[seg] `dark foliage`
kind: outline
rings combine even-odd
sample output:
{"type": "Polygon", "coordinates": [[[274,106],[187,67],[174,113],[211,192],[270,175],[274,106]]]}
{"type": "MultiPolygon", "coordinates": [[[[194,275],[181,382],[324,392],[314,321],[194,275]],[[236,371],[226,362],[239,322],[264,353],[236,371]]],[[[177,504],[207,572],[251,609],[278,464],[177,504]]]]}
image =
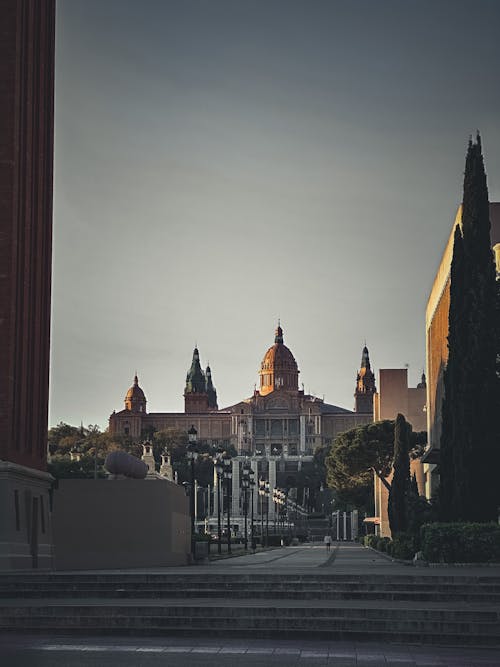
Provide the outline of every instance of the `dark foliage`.
{"type": "Polygon", "coordinates": [[[440,468],[441,486],[439,497],[441,518],[446,520],[489,521],[496,519],[500,495],[495,477],[499,462],[498,442],[499,436],[497,413],[499,405],[499,384],[496,374],[497,350],[495,270],[491,248],[488,193],[479,135],[475,144],[470,140],[466,160],[462,214],[462,228],[455,229],[453,260],[452,264],[448,340],[449,356],[444,378],[445,392],[442,415],[443,419],[440,468]]]}
{"type": "Polygon", "coordinates": [[[408,434],[409,430],[407,422],[402,414],[398,414],[395,421],[394,436],[394,449],[393,476],[389,493],[388,509],[389,521],[392,535],[395,536],[397,533],[406,532],[408,525],[408,509],[411,479],[410,481],[409,441],[408,434]]]}
{"type": "Polygon", "coordinates": [[[428,562],[467,563],[500,562],[500,525],[493,523],[434,523],[425,525],[421,528],[421,548],[424,557],[428,562]]]}

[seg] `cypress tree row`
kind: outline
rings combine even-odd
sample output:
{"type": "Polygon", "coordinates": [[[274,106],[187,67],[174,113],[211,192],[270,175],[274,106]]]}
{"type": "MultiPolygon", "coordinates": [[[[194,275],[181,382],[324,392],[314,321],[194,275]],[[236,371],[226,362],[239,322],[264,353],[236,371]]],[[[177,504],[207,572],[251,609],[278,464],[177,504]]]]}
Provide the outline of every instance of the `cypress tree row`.
{"type": "Polygon", "coordinates": [[[408,439],[409,431],[407,422],[402,414],[398,414],[395,421],[393,476],[389,493],[388,508],[389,522],[392,535],[406,531],[408,526],[408,498],[410,487],[410,473],[409,444],[408,439]]]}
{"type": "Polygon", "coordinates": [[[441,483],[440,499],[442,520],[488,521],[497,519],[499,494],[496,478],[499,461],[499,432],[496,411],[499,401],[499,385],[496,375],[496,295],[495,272],[491,247],[488,193],[480,139],[478,134],[475,142],[469,141],[465,167],[461,230],[456,230],[452,265],[448,339],[449,357],[445,375],[445,398],[443,404],[443,420],[440,468],[441,483]]]}

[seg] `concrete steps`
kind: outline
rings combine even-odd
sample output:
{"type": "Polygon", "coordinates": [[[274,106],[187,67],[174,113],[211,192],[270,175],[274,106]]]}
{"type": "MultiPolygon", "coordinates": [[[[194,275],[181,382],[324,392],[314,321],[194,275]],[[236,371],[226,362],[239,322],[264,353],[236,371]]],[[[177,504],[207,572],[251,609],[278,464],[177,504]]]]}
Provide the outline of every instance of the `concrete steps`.
{"type": "Polygon", "coordinates": [[[135,573],[0,575],[0,631],[99,634],[183,635],[249,637],[320,637],[324,639],[344,639],[494,646],[500,645],[500,576],[444,575],[422,575],[409,569],[409,575],[298,574],[228,573],[207,570],[203,572],[152,574],[135,573]]]}
{"type": "Polygon", "coordinates": [[[500,635],[500,623],[497,612],[473,609],[414,609],[367,607],[356,608],[341,606],[302,605],[291,607],[236,604],[231,606],[193,605],[176,605],[173,600],[166,606],[135,605],[119,606],[98,604],[29,606],[0,608],[0,630],[12,630],[79,633],[157,634],[207,634],[257,636],[311,636],[329,638],[356,638],[385,637],[392,640],[437,643],[497,645],[500,635]]]}

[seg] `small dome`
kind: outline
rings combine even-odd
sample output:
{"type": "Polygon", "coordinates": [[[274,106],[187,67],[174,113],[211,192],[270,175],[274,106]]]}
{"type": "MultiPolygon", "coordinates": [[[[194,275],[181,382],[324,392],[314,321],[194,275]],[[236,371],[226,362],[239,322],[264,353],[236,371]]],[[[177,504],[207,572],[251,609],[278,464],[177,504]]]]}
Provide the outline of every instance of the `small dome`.
{"type": "Polygon", "coordinates": [[[133,400],[131,399],[140,400],[145,400],[145,396],[143,391],[140,387],[138,383],[138,378],[136,374],[134,378],[134,383],[127,392],[125,400],[133,400]]]}
{"type": "Polygon", "coordinates": [[[127,392],[125,399],[125,409],[130,410],[134,412],[146,412],[146,398],[143,390],[139,387],[137,373],[134,378],[134,382],[127,392]]]}

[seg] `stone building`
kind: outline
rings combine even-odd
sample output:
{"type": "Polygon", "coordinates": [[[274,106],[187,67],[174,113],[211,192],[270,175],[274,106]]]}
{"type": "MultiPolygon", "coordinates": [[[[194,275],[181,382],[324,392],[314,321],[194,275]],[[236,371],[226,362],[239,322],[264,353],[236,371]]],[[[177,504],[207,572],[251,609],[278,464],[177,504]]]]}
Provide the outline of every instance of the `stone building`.
{"type": "MultiPolygon", "coordinates": [[[[450,303],[450,286],[451,264],[453,253],[454,231],[457,224],[461,224],[461,205],[458,210],[429,295],[426,310],[426,364],[427,386],[426,408],[428,439],[428,450],[424,456],[425,493],[428,498],[433,497],[438,484],[437,465],[439,461],[439,451],[442,425],[441,420],[441,410],[444,393],[444,372],[448,357],[448,318],[450,303]]],[[[500,203],[490,203],[491,241],[497,264],[497,276],[500,271],[500,203]]]]}
{"type": "MultiPolygon", "coordinates": [[[[408,387],[408,368],[401,369],[379,369],[379,388],[374,398],[374,422],[388,419],[393,421],[399,412],[412,426],[414,432],[426,430],[426,376],[422,374],[421,382],[415,387],[408,387]]],[[[388,515],[388,490],[377,475],[374,475],[375,515],[372,519],[378,527],[377,531],[379,535],[391,537],[388,515]]],[[[410,473],[416,475],[420,496],[425,494],[424,470],[421,459],[417,459],[410,462],[410,473]]],[[[386,479],[391,482],[392,474],[386,479]]]]}
{"type": "MultiPolygon", "coordinates": [[[[164,428],[173,428],[188,431],[192,425],[196,428],[198,439],[211,446],[234,447],[238,455],[233,459],[232,484],[232,499],[233,515],[241,515],[240,473],[243,462],[249,462],[257,476],[269,479],[271,495],[280,473],[291,474],[300,470],[303,463],[312,461],[315,448],[330,444],[339,433],[371,421],[373,417],[373,399],[376,390],[367,347],[363,348],[361,366],[356,379],[354,412],[326,402],[321,398],[306,393],[299,386],[299,370],[294,355],[284,343],[283,328],[278,324],[273,343],[265,353],[259,371],[259,386],[251,396],[223,409],[218,409],[216,391],[212,381],[211,369],[202,370],[198,348],[194,350],[191,366],[187,374],[184,394],[185,408],[183,413],[148,413],[146,398],[135,376],[133,385],[126,394],[124,409],[111,415],[109,421],[110,432],[129,435],[138,438],[164,428]]],[[[255,511],[257,511],[257,494],[254,495],[255,511]]]]}

